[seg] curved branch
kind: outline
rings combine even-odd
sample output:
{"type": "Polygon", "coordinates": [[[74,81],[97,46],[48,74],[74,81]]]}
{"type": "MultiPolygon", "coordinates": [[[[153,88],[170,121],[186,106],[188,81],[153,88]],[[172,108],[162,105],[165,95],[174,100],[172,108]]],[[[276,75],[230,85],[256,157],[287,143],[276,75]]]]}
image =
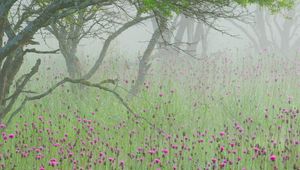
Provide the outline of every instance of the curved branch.
{"type": "Polygon", "coordinates": [[[57,88],[62,85],[68,82],[70,83],[77,84],[85,85],[85,86],[97,88],[113,94],[119,101],[127,110],[131,115],[138,119],[140,119],[144,121],[154,129],[160,134],[166,134],[164,130],[161,129],[156,127],[155,125],[145,118],[135,113],[128,104],[121,96],[120,94],[113,90],[107,87],[101,85],[109,83],[114,84],[116,84],[116,80],[109,79],[107,80],[102,81],[99,83],[92,83],[86,80],[82,79],[78,79],[64,78],[64,79],[60,81],[53,86],[45,92],[35,96],[26,96],[25,98],[20,105],[12,114],[8,120],[6,124],[10,124],[12,120],[17,114],[26,104],[29,101],[38,100],[44,97],[45,97],[51,93],[57,88]]]}
{"type": "Polygon", "coordinates": [[[153,15],[145,17],[137,17],[134,19],[130,21],[125,24],[115,32],[110,35],[105,41],[99,56],[93,67],[88,71],[88,73],[83,76],[82,79],[90,79],[95,73],[98,69],[102,62],[104,58],[105,57],[109,47],[112,41],[116,38],[122,33],[131,27],[142,21],[146,20],[153,17],[153,15]]]}
{"type": "Polygon", "coordinates": [[[29,73],[22,76],[24,79],[21,84],[17,85],[16,90],[8,99],[4,99],[6,100],[10,100],[8,105],[7,106],[4,110],[4,113],[0,115],[0,120],[9,112],[22,92],[24,88],[31,78],[38,72],[40,64],[41,64],[41,60],[39,58],[36,62],[36,64],[34,65],[29,73]]]}

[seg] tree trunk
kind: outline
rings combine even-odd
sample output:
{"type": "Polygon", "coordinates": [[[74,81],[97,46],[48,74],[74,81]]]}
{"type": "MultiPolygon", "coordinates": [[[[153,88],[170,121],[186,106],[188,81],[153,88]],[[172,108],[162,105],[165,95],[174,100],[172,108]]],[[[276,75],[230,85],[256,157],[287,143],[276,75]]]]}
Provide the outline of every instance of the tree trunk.
{"type": "Polygon", "coordinates": [[[264,16],[265,10],[263,8],[259,7],[258,8],[256,12],[256,28],[257,28],[256,32],[258,36],[259,43],[261,48],[260,50],[265,50],[269,48],[270,47],[270,43],[268,39],[268,37],[266,31],[266,22],[264,16]]]}
{"type": "MultiPolygon", "coordinates": [[[[80,41],[66,41],[62,39],[58,39],[61,52],[65,60],[66,67],[70,78],[74,79],[78,79],[81,78],[82,74],[81,65],[80,61],[76,55],[78,43],[76,43],[80,41]]],[[[82,86],[74,84],[70,84],[71,88],[74,93],[81,89],[82,86]]]]}
{"type": "Polygon", "coordinates": [[[145,80],[145,78],[151,65],[149,62],[150,62],[150,58],[153,51],[161,36],[165,30],[166,28],[166,23],[167,22],[163,21],[162,22],[159,29],[158,27],[153,34],[151,39],[139,63],[139,68],[137,78],[134,85],[132,87],[130,91],[130,95],[129,97],[135,96],[139,93],[140,89],[143,84],[145,80]]]}
{"type": "Polygon", "coordinates": [[[10,111],[15,101],[12,101],[6,100],[8,97],[9,96],[11,87],[16,76],[16,75],[20,69],[23,62],[24,56],[23,50],[20,48],[10,56],[4,61],[3,65],[0,70],[0,120],[2,120],[5,115],[10,111]]]}

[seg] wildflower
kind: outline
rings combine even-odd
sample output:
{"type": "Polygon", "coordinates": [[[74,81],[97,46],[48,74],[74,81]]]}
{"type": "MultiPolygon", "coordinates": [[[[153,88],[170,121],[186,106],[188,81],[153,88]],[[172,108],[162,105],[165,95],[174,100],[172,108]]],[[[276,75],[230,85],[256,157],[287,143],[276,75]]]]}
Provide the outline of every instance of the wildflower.
{"type": "Polygon", "coordinates": [[[110,157],[107,159],[111,162],[114,162],[114,158],[110,157]]]}
{"type": "Polygon", "coordinates": [[[224,168],[226,165],[226,163],[222,162],[220,165],[221,168],[224,168]]]}
{"type": "Polygon", "coordinates": [[[56,166],[60,163],[56,160],[58,159],[53,158],[49,161],[49,165],[54,167],[55,166],[56,166]]]}
{"type": "Polygon", "coordinates": [[[270,160],[272,161],[276,161],[276,155],[272,154],[271,156],[270,154],[270,160]]]}
{"type": "Polygon", "coordinates": [[[221,146],[220,149],[221,152],[223,152],[225,148],[224,146],[221,146]]]}
{"type": "Polygon", "coordinates": [[[0,129],[3,129],[7,126],[5,124],[1,123],[0,124],[0,129]]]}
{"type": "Polygon", "coordinates": [[[161,163],[161,160],[157,158],[155,160],[154,158],[154,163],[159,164],[161,163]]]}
{"type": "Polygon", "coordinates": [[[104,152],[100,152],[99,155],[99,157],[105,157],[105,153],[104,152]]]}
{"type": "Polygon", "coordinates": [[[120,165],[123,169],[125,165],[125,161],[123,160],[120,161],[120,165]]]}
{"type": "Polygon", "coordinates": [[[54,143],[53,146],[58,147],[61,145],[58,143],[54,143]]]}
{"type": "Polygon", "coordinates": [[[164,149],[162,150],[163,154],[167,155],[169,152],[169,150],[168,149],[164,149]]]}
{"type": "Polygon", "coordinates": [[[151,155],[152,155],[157,153],[158,152],[154,149],[152,149],[147,152],[151,155]]]}
{"type": "Polygon", "coordinates": [[[170,146],[174,149],[178,149],[178,145],[174,144],[173,144],[170,146]]]}
{"type": "Polygon", "coordinates": [[[220,136],[222,136],[222,138],[225,134],[226,133],[222,131],[221,133],[220,131],[220,136]]]}
{"type": "Polygon", "coordinates": [[[36,160],[39,160],[43,158],[43,155],[42,154],[38,154],[37,156],[36,154],[36,160]]]}
{"type": "Polygon", "coordinates": [[[8,137],[7,136],[3,136],[3,140],[6,141],[8,140],[8,137]]]}

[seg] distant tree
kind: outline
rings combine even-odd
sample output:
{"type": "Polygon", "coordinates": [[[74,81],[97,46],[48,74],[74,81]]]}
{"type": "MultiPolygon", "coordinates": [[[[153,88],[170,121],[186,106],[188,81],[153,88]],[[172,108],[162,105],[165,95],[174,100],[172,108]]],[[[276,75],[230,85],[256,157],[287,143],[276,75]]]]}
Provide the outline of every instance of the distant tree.
{"type": "Polygon", "coordinates": [[[230,20],[230,22],[244,34],[248,38],[256,52],[261,52],[267,50],[275,52],[282,55],[290,55],[294,54],[299,49],[300,41],[299,31],[300,21],[298,7],[288,10],[284,10],[279,13],[273,14],[267,9],[257,6],[250,17],[248,15],[246,19],[237,21],[238,20],[230,20]]]}
{"type": "MultiPolygon", "coordinates": [[[[109,9],[106,9],[93,6],[79,11],[74,14],[59,20],[54,23],[50,24],[47,30],[53,34],[58,41],[60,50],[64,57],[70,78],[76,79],[83,78],[87,79],[91,77],[94,72],[98,69],[105,56],[110,44],[110,42],[116,38],[122,33],[131,27],[149,18],[153,17],[153,15],[149,16],[144,16],[142,17],[140,12],[135,8],[131,8],[132,11],[136,11],[136,16],[128,17],[129,14],[124,13],[124,11],[120,9],[119,10],[107,8],[109,9]],[[84,73],[81,66],[80,59],[77,55],[77,49],[79,44],[82,39],[87,38],[94,38],[96,37],[104,40],[104,46],[102,47],[102,51],[98,59],[98,62],[95,63],[92,70],[89,71],[89,75],[82,76],[84,73]]],[[[72,86],[73,91],[76,90],[76,86],[72,86]]]]}

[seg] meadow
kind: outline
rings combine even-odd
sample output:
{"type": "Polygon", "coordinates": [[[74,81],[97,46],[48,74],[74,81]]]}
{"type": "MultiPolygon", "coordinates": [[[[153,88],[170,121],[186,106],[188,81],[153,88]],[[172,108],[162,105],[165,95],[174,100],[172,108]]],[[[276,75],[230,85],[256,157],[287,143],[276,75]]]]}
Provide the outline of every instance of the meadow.
{"type": "MultiPolygon", "coordinates": [[[[60,87],[50,95],[40,100],[28,103],[14,119],[10,124],[1,123],[0,154],[0,169],[27,170],[31,169],[38,170],[99,170],[103,169],[110,170],[128,169],[141,170],[145,169],[162,170],[208,170],[212,169],[251,170],[265,169],[267,170],[300,169],[300,101],[300,81],[299,57],[281,57],[268,53],[252,56],[245,56],[228,51],[199,61],[188,58],[167,58],[163,60],[155,61],[144,85],[137,96],[129,97],[128,91],[134,82],[137,66],[132,65],[128,68],[121,59],[112,59],[105,62],[94,78],[95,82],[108,78],[114,77],[119,79],[118,86],[108,85],[122,96],[135,113],[131,114],[111,93],[92,88],[85,87],[75,94],[71,92],[69,84],[60,87]]],[[[52,63],[51,68],[45,67],[30,83],[29,87],[38,91],[42,91],[48,88],[63,77],[63,71],[57,71],[60,67],[52,63]]]]}

